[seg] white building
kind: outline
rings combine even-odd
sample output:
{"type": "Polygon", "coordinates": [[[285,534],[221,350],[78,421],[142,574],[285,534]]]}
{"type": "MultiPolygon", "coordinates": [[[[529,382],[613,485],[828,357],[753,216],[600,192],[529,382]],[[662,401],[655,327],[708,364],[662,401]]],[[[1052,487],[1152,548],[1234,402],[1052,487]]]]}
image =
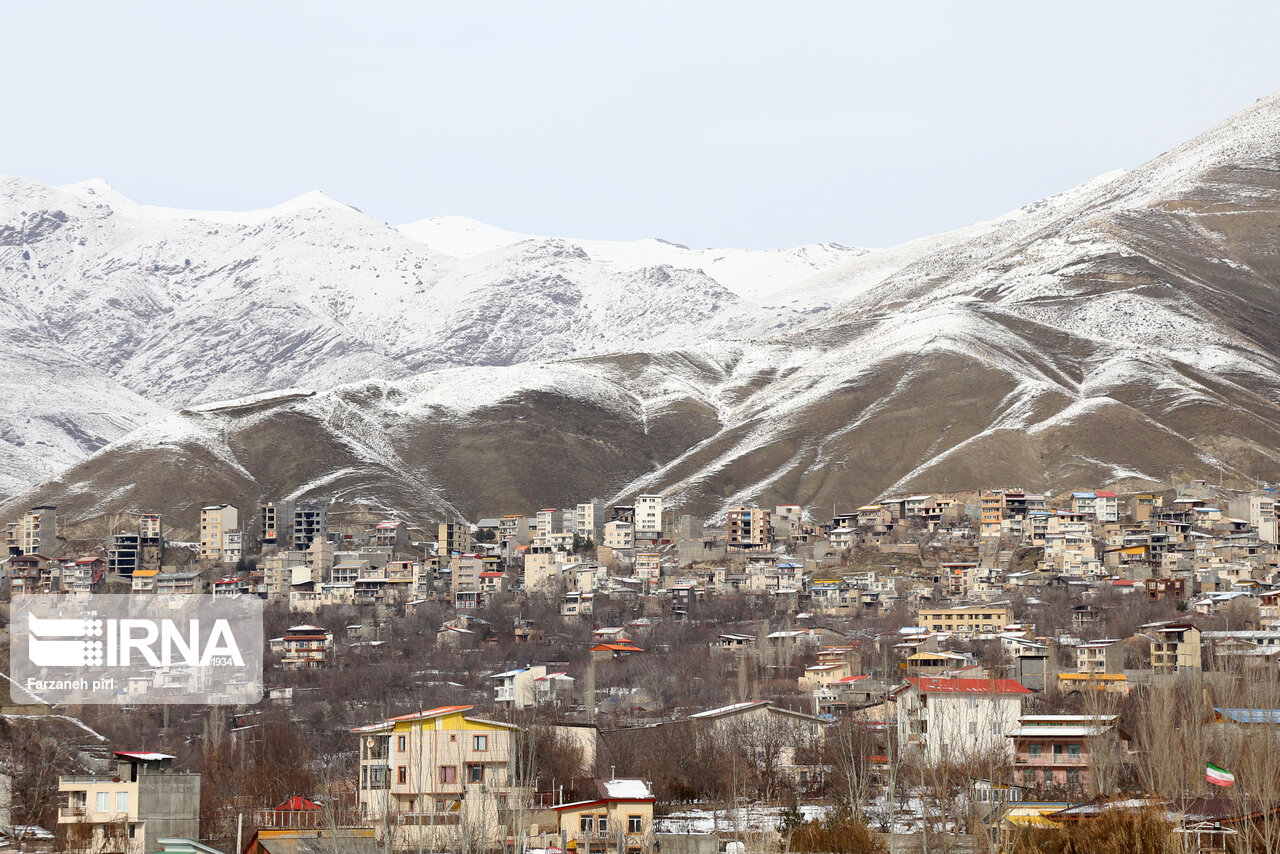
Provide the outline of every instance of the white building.
{"type": "Polygon", "coordinates": [[[628,550],[634,548],[634,527],[631,523],[619,521],[612,521],[604,525],[603,545],[614,550],[628,550]]]}
{"type": "Polygon", "coordinates": [[[1021,716],[1023,698],[1033,692],[1016,681],[1006,679],[910,677],[898,698],[898,723],[900,744],[915,745],[930,763],[964,763],[995,755],[1010,758],[1012,754],[1008,735],[1021,716]]]}
{"type": "Polygon", "coordinates": [[[662,534],[663,497],[659,495],[641,495],[636,498],[635,511],[635,538],[640,539],[659,539],[662,534]]]}

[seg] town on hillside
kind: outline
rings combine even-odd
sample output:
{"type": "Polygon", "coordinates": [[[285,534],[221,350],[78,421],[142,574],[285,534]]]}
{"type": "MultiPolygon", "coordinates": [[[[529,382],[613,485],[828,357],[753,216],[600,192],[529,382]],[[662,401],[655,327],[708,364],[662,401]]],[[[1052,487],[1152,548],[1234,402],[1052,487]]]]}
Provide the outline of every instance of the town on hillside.
{"type": "Polygon", "coordinates": [[[159,666],[121,686],[115,705],[61,706],[0,679],[0,848],[17,851],[152,852],[525,852],[603,854],[740,854],[757,851],[1085,851],[1116,820],[1192,852],[1280,850],[1280,559],[1275,490],[1239,491],[1195,481],[1148,492],[1079,491],[1049,496],[1014,488],[890,496],[856,509],[735,505],[711,521],[680,513],[655,494],[622,505],[591,499],[565,508],[499,508],[477,521],[405,519],[319,500],[206,505],[190,520],[137,511],[72,525],[52,506],[34,507],[8,525],[0,627],[0,673],[9,674],[9,601],[24,594],[149,596],[206,594],[263,600],[266,635],[265,698],[257,705],[165,705],[137,699],[190,691],[178,667],[159,666]]]}

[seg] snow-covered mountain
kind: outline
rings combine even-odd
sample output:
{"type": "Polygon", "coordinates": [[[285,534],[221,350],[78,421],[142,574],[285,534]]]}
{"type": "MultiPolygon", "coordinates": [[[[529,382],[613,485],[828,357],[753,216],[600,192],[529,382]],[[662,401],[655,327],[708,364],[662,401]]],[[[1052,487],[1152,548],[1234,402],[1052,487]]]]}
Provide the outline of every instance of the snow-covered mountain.
{"type": "Polygon", "coordinates": [[[39,457],[62,465],[107,439],[114,442],[14,503],[46,499],[86,516],[124,505],[183,512],[205,501],[325,494],[432,515],[513,512],[579,498],[661,490],[690,511],[712,515],[745,498],[846,506],[889,490],[1021,483],[1032,488],[1158,481],[1186,473],[1280,480],[1280,98],[1272,97],[1131,173],[1112,173],[988,223],[874,252],[825,244],[783,251],[693,250],[656,240],[610,243],[525,236],[452,216],[394,228],[317,194],[250,215],[183,212],[136,206],[99,183],[56,189],[10,178],[0,189],[0,293],[9,311],[2,322],[24,371],[53,366],[66,377],[41,390],[46,420],[20,421],[26,398],[3,415],[3,424],[29,424],[5,452],[9,484],[21,484],[30,443],[41,436],[60,452],[39,457]],[[74,406],[96,382],[95,418],[74,406]],[[217,400],[255,394],[264,396],[223,406],[217,400]],[[317,392],[262,395],[293,387],[317,392]]]}

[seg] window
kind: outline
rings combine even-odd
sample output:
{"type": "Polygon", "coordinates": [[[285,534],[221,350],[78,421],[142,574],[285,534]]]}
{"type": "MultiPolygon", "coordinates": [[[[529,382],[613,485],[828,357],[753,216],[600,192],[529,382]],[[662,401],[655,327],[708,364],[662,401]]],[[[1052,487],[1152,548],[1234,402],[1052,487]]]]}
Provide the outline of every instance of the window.
{"type": "Polygon", "coordinates": [[[406,750],[407,737],[403,735],[399,735],[397,739],[397,747],[398,751],[403,752],[406,750]]]}
{"type": "Polygon", "coordinates": [[[487,751],[487,735],[475,735],[473,738],[473,750],[478,751],[487,751]]]}
{"type": "Polygon", "coordinates": [[[589,834],[593,832],[594,824],[594,816],[584,814],[580,816],[580,832],[584,834],[589,834]]]}
{"type": "Polygon", "coordinates": [[[397,784],[407,784],[407,770],[406,766],[398,766],[397,771],[397,784]]]}
{"type": "Polygon", "coordinates": [[[1030,744],[1028,748],[1029,756],[1033,759],[1039,758],[1041,754],[1042,745],[1037,743],[1035,744],[1030,744]]]}
{"type": "Polygon", "coordinates": [[[600,814],[597,818],[597,833],[600,835],[604,835],[608,833],[608,818],[607,814],[600,814]]]}
{"type": "Polygon", "coordinates": [[[104,812],[110,809],[110,794],[107,792],[98,792],[96,795],[96,810],[104,812]]]}
{"type": "Polygon", "coordinates": [[[128,838],[132,839],[136,837],[137,825],[132,823],[128,825],[128,838]]]}
{"type": "Polygon", "coordinates": [[[455,784],[457,781],[457,767],[451,765],[439,766],[439,782],[443,784],[455,784]]]}
{"type": "Polygon", "coordinates": [[[1067,754],[1069,758],[1078,759],[1081,757],[1081,745],[1077,744],[1067,745],[1067,754]]]}
{"type": "Polygon", "coordinates": [[[129,793],[127,792],[117,792],[115,796],[115,810],[121,812],[127,812],[129,808],[129,793]]]}
{"type": "Polygon", "coordinates": [[[639,834],[643,832],[642,815],[628,815],[628,828],[627,832],[631,834],[639,834]]]}
{"type": "Polygon", "coordinates": [[[484,783],[484,766],[480,764],[470,764],[466,766],[468,783],[484,783]]]}

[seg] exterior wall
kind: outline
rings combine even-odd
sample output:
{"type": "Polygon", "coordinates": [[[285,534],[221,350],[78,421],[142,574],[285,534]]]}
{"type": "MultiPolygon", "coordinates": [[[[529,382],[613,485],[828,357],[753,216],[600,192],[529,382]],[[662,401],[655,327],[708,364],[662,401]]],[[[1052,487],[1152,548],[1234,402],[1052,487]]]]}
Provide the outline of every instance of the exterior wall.
{"type": "Polygon", "coordinates": [[[945,632],[970,635],[980,633],[999,632],[1007,625],[1013,622],[1012,612],[1006,607],[983,607],[975,606],[966,608],[942,609],[923,609],[919,612],[918,625],[930,631],[945,632]]]}
{"type": "Polygon", "coordinates": [[[663,513],[663,498],[659,495],[641,495],[636,498],[634,523],[636,536],[640,538],[657,538],[661,536],[663,529],[662,517],[663,513]]]}
{"type": "Polygon", "coordinates": [[[221,560],[224,542],[224,533],[237,529],[239,524],[237,507],[227,504],[202,508],[200,520],[200,537],[199,558],[203,560],[221,560]]]}
{"type": "Polygon", "coordinates": [[[378,734],[360,733],[360,776],[357,782],[362,819],[376,823],[389,812],[400,825],[397,840],[411,846],[420,840],[434,850],[451,849],[464,833],[483,846],[497,845],[506,835],[503,811],[527,800],[528,790],[514,788],[510,775],[513,733],[509,725],[466,717],[461,711],[424,720],[390,722],[386,731],[378,734]],[[476,737],[484,738],[483,748],[477,746],[476,737]]]}
{"type": "Polygon", "coordinates": [[[899,737],[902,744],[913,743],[918,744],[928,762],[962,762],[996,754],[1008,758],[1013,753],[1007,734],[1016,725],[1021,714],[1021,695],[981,694],[925,694],[913,685],[900,698],[899,737]]]}
{"type": "Polygon", "coordinates": [[[593,851],[609,850],[623,854],[634,849],[645,851],[650,849],[653,839],[653,803],[649,801],[604,801],[588,803],[581,806],[559,810],[559,829],[581,854],[587,854],[593,851]]]}

